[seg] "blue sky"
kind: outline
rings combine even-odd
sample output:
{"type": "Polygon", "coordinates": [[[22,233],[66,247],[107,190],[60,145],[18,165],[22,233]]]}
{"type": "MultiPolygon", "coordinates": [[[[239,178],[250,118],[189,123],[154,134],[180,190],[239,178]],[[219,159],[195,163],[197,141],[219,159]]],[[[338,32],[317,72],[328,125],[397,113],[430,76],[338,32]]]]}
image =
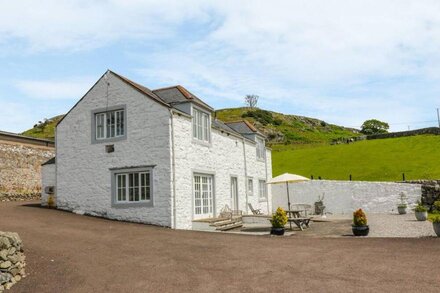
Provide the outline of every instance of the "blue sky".
{"type": "Polygon", "coordinates": [[[0,17],[0,130],[19,132],[26,130],[39,120],[67,112],[98,78],[109,68],[152,89],[168,85],[181,84],[216,108],[242,106],[245,94],[256,94],[260,96],[259,106],[266,109],[318,118],[332,123],[358,128],[365,119],[375,118],[390,122],[392,130],[404,130],[436,125],[436,108],[440,106],[440,2],[435,0],[415,1],[404,0],[394,1],[328,1],[141,1],[105,0],[89,1],[42,1],[36,6],[34,1],[19,1],[1,1],[0,17]]]}

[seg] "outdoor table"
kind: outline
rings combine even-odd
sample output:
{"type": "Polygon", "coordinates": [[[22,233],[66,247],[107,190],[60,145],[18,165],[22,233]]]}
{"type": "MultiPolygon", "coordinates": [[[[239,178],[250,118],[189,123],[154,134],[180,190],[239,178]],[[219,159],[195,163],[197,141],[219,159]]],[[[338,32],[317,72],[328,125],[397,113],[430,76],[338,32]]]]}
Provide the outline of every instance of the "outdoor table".
{"type": "Polygon", "coordinates": [[[301,218],[300,213],[304,211],[303,209],[299,209],[295,210],[286,210],[286,214],[288,214],[290,228],[292,231],[292,222],[294,222],[302,232],[303,229],[302,225],[303,221],[304,223],[308,228],[308,224],[310,219],[308,218],[301,218]]]}

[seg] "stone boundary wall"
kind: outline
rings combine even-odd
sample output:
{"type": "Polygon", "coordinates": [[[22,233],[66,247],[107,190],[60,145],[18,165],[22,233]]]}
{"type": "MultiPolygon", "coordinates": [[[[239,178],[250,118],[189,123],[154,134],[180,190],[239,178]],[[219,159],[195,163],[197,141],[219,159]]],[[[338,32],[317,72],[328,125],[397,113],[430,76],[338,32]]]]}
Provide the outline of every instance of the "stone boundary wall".
{"type": "MultiPolygon", "coordinates": [[[[398,204],[400,200],[400,193],[404,192],[408,198],[409,207],[413,206],[421,197],[421,184],[413,184],[385,182],[347,181],[325,180],[312,180],[307,182],[293,183],[289,184],[290,196],[290,201],[292,204],[297,203],[309,204],[313,206],[320,196],[324,196],[325,211],[335,214],[350,214],[356,209],[361,208],[370,213],[389,213],[396,212],[398,204]]],[[[287,196],[285,184],[271,185],[272,191],[272,204],[274,210],[279,206],[287,209],[287,196]]]]}
{"type": "Polygon", "coordinates": [[[440,180],[417,180],[413,181],[409,181],[404,183],[418,183],[423,185],[421,187],[422,191],[421,202],[426,206],[428,206],[429,210],[432,211],[434,202],[436,201],[440,201],[440,180]]]}
{"type": "Polygon", "coordinates": [[[367,140],[376,139],[394,138],[401,137],[412,136],[416,135],[429,134],[440,135],[440,128],[438,127],[432,127],[428,128],[425,128],[414,130],[405,131],[388,133],[383,134],[369,135],[367,136],[367,140]]]}
{"type": "Polygon", "coordinates": [[[0,232],[0,292],[2,292],[6,289],[9,289],[16,283],[26,276],[24,266],[25,268],[25,256],[23,252],[23,248],[21,239],[17,233],[9,232],[0,232]]]}
{"type": "Polygon", "coordinates": [[[0,202],[19,201],[41,200],[41,193],[16,193],[0,192],[0,202]]]}

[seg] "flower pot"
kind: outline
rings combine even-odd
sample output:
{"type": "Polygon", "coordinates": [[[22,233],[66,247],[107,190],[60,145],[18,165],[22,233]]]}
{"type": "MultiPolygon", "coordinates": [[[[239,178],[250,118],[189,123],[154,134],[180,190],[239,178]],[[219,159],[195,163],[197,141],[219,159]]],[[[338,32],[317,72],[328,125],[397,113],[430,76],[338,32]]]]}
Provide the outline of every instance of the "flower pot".
{"type": "Polygon", "coordinates": [[[362,226],[354,226],[353,224],[352,228],[353,234],[356,236],[367,236],[369,232],[369,227],[368,225],[362,226]]]}
{"type": "Polygon", "coordinates": [[[398,206],[398,213],[401,214],[407,214],[407,207],[405,206],[398,206]]]}
{"type": "Polygon", "coordinates": [[[285,229],[286,228],[276,228],[272,227],[271,230],[270,234],[273,235],[280,235],[278,236],[284,235],[285,229]]]}
{"type": "Polygon", "coordinates": [[[440,237],[440,223],[433,223],[433,227],[435,232],[438,237],[440,237]]]}
{"type": "Polygon", "coordinates": [[[419,221],[426,221],[428,216],[428,213],[426,211],[422,212],[417,212],[416,210],[415,215],[416,219],[419,221]]]}

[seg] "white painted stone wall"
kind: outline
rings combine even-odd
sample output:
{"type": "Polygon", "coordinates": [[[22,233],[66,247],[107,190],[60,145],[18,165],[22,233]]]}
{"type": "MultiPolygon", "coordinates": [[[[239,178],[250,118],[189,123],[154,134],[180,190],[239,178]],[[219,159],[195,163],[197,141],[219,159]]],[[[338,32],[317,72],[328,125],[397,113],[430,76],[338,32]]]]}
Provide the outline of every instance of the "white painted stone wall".
{"type": "MultiPolygon", "coordinates": [[[[361,208],[370,213],[388,213],[397,211],[397,205],[400,201],[400,192],[406,192],[408,199],[408,204],[413,205],[421,196],[421,184],[412,184],[385,182],[345,181],[323,180],[313,180],[305,182],[289,184],[291,203],[303,203],[313,205],[316,200],[325,193],[324,202],[326,208],[326,212],[330,212],[334,214],[350,214],[356,209],[361,208]]],[[[287,203],[286,184],[272,185],[273,203],[273,210],[280,206],[287,209],[287,203]]]]}
{"type": "Polygon", "coordinates": [[[140,93],[112,74],[108,74],[109,88],[107,101],[105,81],[102,79],[87,93],[85,97],[65,118],[58,126],[56,135],[57,153],[57,204],[59,208],[81,213],[86,213],[115,219],[169,226],[171,225],[171,176],[170,143],[170,114],[167,108],[140,93]],[[155,165],[153,171],[154,207],[111,207],[111,175],[110,168],[119,168],[135,166],[155,165]],[[91,144],[91,110],[103,108],[108,106],[126,105],[127,125],[127,136],[126,140],[114,142],[91,144]],[[106,154],[105,144],[114,144],[115,152],[106,154]]]}
{"type": "Polygon", "coordinates": [[[192,225],[194,204],[193,193],[193,173],[199,173],[214,174],[214,185],[215,211],[214,216],[218,216],[222,208],[226,205],[232,208],[231,187],[231,176],[238,177],[239,207],[244,213],[249,212],[246,203],[246,181],[248,175],[254,179],[254,195],[247,198],[255,209],[261,208],[264,213],[271,209],[268,205],[271,201],[269,189],[268,192],[268,200],[260,201],[258,197],[258,180],[270,178],[272,173],[271,164],[271,151],[267,150],[267,174],[265,161],[256,160],[256,148],[255,144],[225,133],[215,129],[211,131],[211,141],[209,145],[198,143],[192,139],[192,125],[191,118],[183,116],[174,115],[175,160],[176,176],[176,229],[191,229],[192,225]],[[243,143],[245,148],[246,155],[247,175],[245,171],[245,164],[243,143]]]}
{"type": "MultiPolygon", "coordinates": [[[[46,206],[48,202],[48,196],[50,195],[45,192],[46,187],[52,186],[55,187],[56,185],[56,169],[55,164],[50,164],[46,165],[43,165],[41,168],[42,175],[41,178],[41,184],[42,188],[41,195],[41,205],[46,206]]],[[[56,203],[56,193],[53,196],[56,203]]]]}

